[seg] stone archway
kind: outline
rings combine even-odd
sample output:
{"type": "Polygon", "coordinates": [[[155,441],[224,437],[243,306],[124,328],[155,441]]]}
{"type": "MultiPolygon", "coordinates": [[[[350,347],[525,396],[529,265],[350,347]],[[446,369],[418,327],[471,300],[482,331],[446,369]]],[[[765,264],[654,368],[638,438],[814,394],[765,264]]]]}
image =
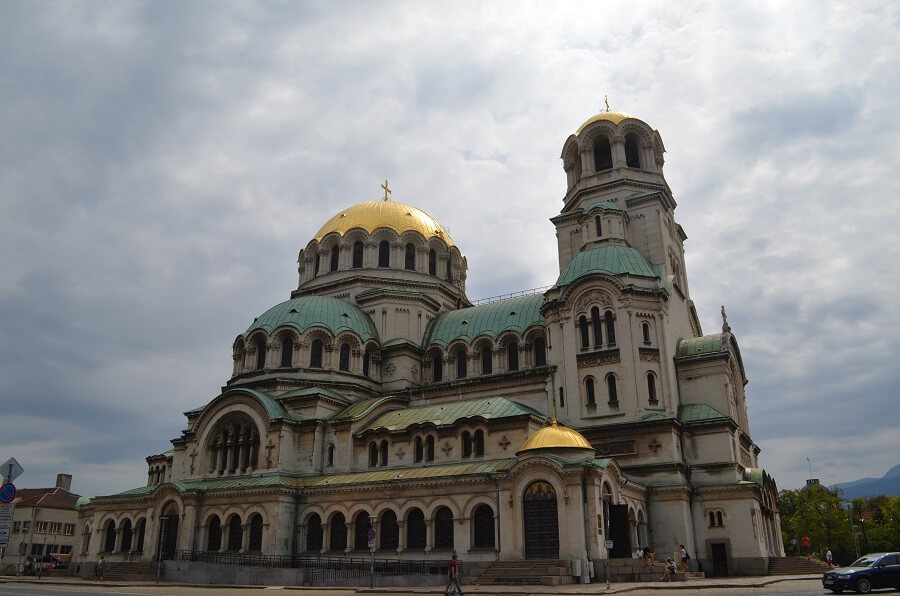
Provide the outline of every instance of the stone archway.
{"type": "Polygon", "coordinates": [[[164,508],[164,512],[159,519],[158,560],[171,560],[175,558],[177,551],[177,544],[179,517],[177,507],[174,503],[170,503],[164,508]]]}
{"type": "Polygon", "coordinates": [[[529,485],[523,497],[523,511],[525,559],[559,559],[559,537],[557,496],[553,487],[545,481],[536,481],[529,485]]]}

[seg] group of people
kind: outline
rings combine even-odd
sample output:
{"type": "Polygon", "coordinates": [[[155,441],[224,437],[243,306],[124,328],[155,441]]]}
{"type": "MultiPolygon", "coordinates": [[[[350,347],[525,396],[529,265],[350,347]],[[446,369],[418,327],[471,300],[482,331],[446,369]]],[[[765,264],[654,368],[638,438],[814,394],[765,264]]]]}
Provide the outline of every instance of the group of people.
{"type": "MultiPolygon", "coordinates": [[[[641,561],[641,566],[652,566],[656,564],[654,550],[652,546],[639,547],[634,555],[641,561]]],[[[670,557],[666,557],[664,564],[664,575],[659,579],[672,582],[672,578],[678,570],[678,564],[670,557]]],[[[689,569],[687,564],[690,559],[690,555],[687,552],[683,543],[680,547],[681,568],[685,573],[689,569]]]]}

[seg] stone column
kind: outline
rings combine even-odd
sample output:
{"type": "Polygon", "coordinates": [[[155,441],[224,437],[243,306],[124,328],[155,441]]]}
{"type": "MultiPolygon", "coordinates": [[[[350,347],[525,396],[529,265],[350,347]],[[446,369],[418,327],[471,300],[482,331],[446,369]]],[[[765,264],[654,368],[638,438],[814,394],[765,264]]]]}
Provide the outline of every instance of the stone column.
{"type": "Polygon", "coordinates": [[[249,522],[241,524],[242,532],[242,536],[240,553],[246,553],[249,549],[250,529],[251,527],[249,522]]]}
{"type": "Polygon", "coordinates": [[[398,544],[397,553],[399,554],[405,551],[406,547],[406,533],[404,528],[405,524],[405,521],[401,519],[397,519],[398,533],[398,544]]]}
{"type": "Polygon", "coordinates": [[[345,524],[347,536],[345,554],[349,554],[353,550],[354,546],[354,521],[352,518],[349,520],[345,520],[345,524]]]}
{"type": "Polygon", "coordinates": [[[616,169],[626,167],[626,161],[624,143],[624,136],[617,134],[610,138],[613,165],[613,169],[616,169]]]}
{"type": "Polygon", "coordinates": [[[425,519],[426,534],[426,538],[425,553],[428,553],[432,551],[434,547],[434,524],[432,519],[425,519]]]}

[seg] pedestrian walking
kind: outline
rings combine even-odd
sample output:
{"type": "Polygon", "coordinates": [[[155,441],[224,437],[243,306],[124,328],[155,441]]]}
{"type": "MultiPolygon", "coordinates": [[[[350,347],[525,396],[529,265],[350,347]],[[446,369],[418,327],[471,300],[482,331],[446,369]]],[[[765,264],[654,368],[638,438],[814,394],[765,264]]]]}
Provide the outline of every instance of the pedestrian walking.
{"type": "Polygon", "coordinates": [[[827,552],[826,553],[825,558],[826,556],[826,562],[829,568],[833,568],[833,557],[832,553],[830,549],[826,547],[827,552]]]}
{"type": "Polygon", "coordinates": [[[454,552],[448,566],[448,583],[445,592],[445,596],[450,596],[454,590],[461,596],[463,595],[459,578],[459,572],[457,559],[457,555],[454,552]]]}
{"type": "Polygon", "coordinates": [[[95,577],[97,581],[103,581],[104,574],[106,569],[106,564],[105,557],[101,556],[95,567],[95,577]]]}
{"type": "Polygon", "coordinates": [[[687,552],[684,545],[682,543],[680,546],[680,552],[681,560],[684,572],[688,571],[687,563],[690,559],[690,555],[687,552]]]}

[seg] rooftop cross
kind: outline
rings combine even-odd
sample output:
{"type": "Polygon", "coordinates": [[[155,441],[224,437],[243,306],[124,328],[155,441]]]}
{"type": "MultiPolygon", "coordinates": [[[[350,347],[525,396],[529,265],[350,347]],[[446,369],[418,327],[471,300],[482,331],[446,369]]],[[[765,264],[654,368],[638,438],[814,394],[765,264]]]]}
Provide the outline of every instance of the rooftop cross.
{"type": "Polygon", "coordinates": [[[392,192],[388,187],[388,180],[386,179],[384,184],[381,186],[382,190],[383,188],[385,193],[383,199],[384,201],[388,201],[389,199],[388,195],[392,192]]]}
{"type": "Polygon", "coordinates": [[[610,107],[608,101],[608,97],[609,96],[605,95],[605,101],[604,99],[605,104],[606,112],[609,112],[610,111],[610,107]]]}

